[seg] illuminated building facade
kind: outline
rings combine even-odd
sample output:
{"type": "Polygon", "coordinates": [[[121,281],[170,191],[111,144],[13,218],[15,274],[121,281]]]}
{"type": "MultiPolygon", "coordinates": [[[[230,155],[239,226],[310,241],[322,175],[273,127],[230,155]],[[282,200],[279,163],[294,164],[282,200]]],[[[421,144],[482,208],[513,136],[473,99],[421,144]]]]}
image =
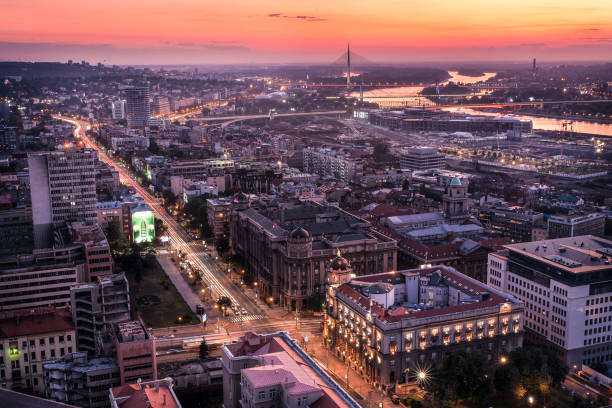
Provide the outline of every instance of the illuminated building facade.
{"type": "Polygon", "coordinates": [[[523,305],[511,296],[488,287],[482,283],[445,266],[437,266],[429,268],[408,270],[356,277],[346,283],[330,286],[326,300],[324,337],[327,347],[346,363],[355,368],[367,381],[385,388],[395,384],[413,380],[418,373],[423,373],[441,363],[446,353],[459,350],[478,351],[491,360],[522,345],[523,327],[523,305]]]}

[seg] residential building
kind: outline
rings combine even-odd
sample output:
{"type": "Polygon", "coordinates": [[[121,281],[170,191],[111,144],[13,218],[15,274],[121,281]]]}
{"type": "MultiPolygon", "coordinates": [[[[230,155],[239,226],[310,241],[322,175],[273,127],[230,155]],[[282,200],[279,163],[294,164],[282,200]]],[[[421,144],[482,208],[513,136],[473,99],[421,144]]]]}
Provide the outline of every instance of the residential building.
{"type": "Polygon", "coordinates": [[[126,118],[126,101],[124,100],[117,100],[113,101],[111,106],[112,114],[112,119],[115,120],[121,120],[126,118]]]}
{"type": "Polygon", "coordinates": [[[428,184],[446,188],[454,178],[458,178],[462,186],[467,187],[471,178],[473,178],[473,174],[463,173],[459,173],[455,171],[440,169],[429,169],[425,170],[412,171],[412,182],[422,182],[428,184]]]}
{"type": "Polygon", "coordinates": [[[95,224],[97,220],[96,208],[97,204],[95,177],[95,163],[97,156],[95,150],[75,148],[67,150],[51,152],[28,154],[28,160],[33,221],[35,248],[41,248],[50,247],[52,240],[52,225],[56,223],[78,221],[95,224]]]}
{"type": "Polygon", "coordinates": [[[0,380],[2,387],[15,390],[26,390],[40,395],[44,394],[43,364],[48,361],[76,351],[76,341],[75,328],[68,310],[49,307],[40,307],[0,312],[0,380]]]}
{"type": "Polygon", "coordinates": [[[493,288],[507,292],[525,304],[525,339],[531,342],[544,344],[557,353],[564,363],[571,367],[598,362],[612,362],[612,351],[610,347],[612,332],[612,253],[612,241],[590,235],[506,245],[504,251],[489,254],[488,284],[493,288]]]}
{"type": "Polygon", "coordinates": [[[155,338],[148,333],[142,321],[137,320],[106,325],[104,330],[98,335],[97,342],[100,353],[108,356],[115,355],[119,368],[121,385],[135,382],[140,378],[142,381],[157,380],[157,366],[155,342],[155,338]]]}
{"type": "Polygon", "coordinates": [[[111,388],[109,391],[110,403],[111,408],[129,407],[130,408],[181,408],[181,404],[173,390],[173,379],[168,377],[160,380],[142,382],[141,380],[134,384],[127,384],[111,388]]]}
{"type": "MultiPolygon", "coordinates": [[[[107,229],[110,224],[116,223],[121,229],[123,217],[123,209],[122,205],[120,201],[106,201],[104,202],[98,202],[97,207],[97,223],[102,227],[107,229]]],[[[126,234],[130,231],[121,231],[126,234]]]]}
{"type": "Polygon", "coordinates": [[[170,113],[170,105],[168,97],[163,95],[155,95],[153,99],[152,111],[154,115],[164,115],[170,113]]]}
{"type": "Polygon", "coordinates": [[[45,396],[50,399],[63,402],[85,408],[105,408],[109,406],[109,388],[120,385],[119,368],[114,358],[108,357],[100,357],[89,359],[84,351],[68,354],[57,360],[48,362],[43,365],[45,389],[45,396]]]}
{"type": "Polygon", "coordinates": [[[563,216],[553,216],[547,219],[548,238],[552,239],[557,238],[581,236],[582,235],[595,235],[600,236],[604,235],[606,219],[606,214],[600,213],[593,213],[585,215],[563,216]]]}
{"type": "Polygon", "coordinates": [[[403,266],[410,268],[416,268],[422,265],[444,265],[452,267],[459,272],[482,282],[487,282],[488,253],[502,249],[502,245],[510,242],[505,238],[491,238],[481,234],[467,238],[455,237],[454,232],[450,232],[440,240],[425,242],[409,239],[399,241],[398,261],[403,266]]]}
{"type": "Polygon", "coordinates": [[[0,211],[0,248],[6,251],[14,252],[26,249],[31,249],[33,245],[32,214],[32,210],[31,206],[25,206],[18,208],[13,208],[0,211]]]}
{"type": "Polygon", "coordinates": [[[482,224],[497,233],[512,240],[514,242],[527,242],[532,241],[533,228],[543,222],[543,214],[523,207],[517,206],[510,207],[506,206],[493,206],[486,208],[481,208],[479,215],[479,219],[482,224]]]}
{"type": "Polygon", "coordinates": [[[490,361],[522,345],[523,325],[523,305],[512,296],[489,287],[446,266],[435,266],[428,268],[423,268],[363,276],[330,287],[326,297],[324,339],[330,350],[349,365],[356,368],[367,381],[385,388],[414,379],[414,375],[422,368],[434,366],[441,363],[446,353],[460,350],[482,352],[490,361]]]}
{"type": "Polygon", "coordinates": [[[441,169],[445,167],[445,155],[438,152],[437,148],[433,147],[420,146],[418,147],[413,147],[400,151],[400,168],[403,169],[419,170],[436,169],[441,169]]]}
{"type": "Polygon", "coordinates": [[[76,328],[78,349],[93,354],[96,350],[96,337],[103,329],[106,324],[118,323],[130,320],[130,309],[129,284],[124,272],[114,275],[97,277],[97,281],[72,286],[70,290],[72,315],[76,328]]]}
{"type": "Polygon", "coordinates": [[[421,230],[442,225],[445,221],[444,213],[432,212],[430,213],[401,215],[385,217],[381,219],[381,224],[386,227],[391,229],[403,236],[407,236],[410,231],[421,230]]]}
{"type": "Polygon", "coordinates": [[[360,181],[359,180],[363,174],[363,165],[359,160],[351,158],[344,154],[334,151],[330,149],[322,148],[317,149],[313,148],[305,148],[303,151],[303,169],[305,173],[317,174],[322,177],[334,178],[345,183],[360,181]]]}
{"type": "Polygon", "coordinates": [[[77,244],[58,248],[50,248],[43,250],[36,250],[32,253],[26,254],[7,256],[0,259],[0,308],[5,311],[26,308],[33,308],[42,306],[65,307],[70,306],[70,286],[87,281],[87,266],[84,262],[83,247],[77,244]]]}
{"type": "Polygon", "coordinates": [[[313,296],[323,296],[329,277],[328,270],[334,256],[339,251],[351,262],[354,272],[358,275],[394,270],[397,265],[397,241],[373,229],[368,222],[338,208],[310,201],[302,202],[295,199],[277,199],[267,203],[255,203],[251,205],[242,193],[234,197],[230,226],[231,245],[234,252],[242,256],[248,268],[247,273],[257,280],[261,299],[272,299],[287,309],[299,311],[304,308],[306,300],[313,296]]]}
{"type": "Polygon", "coordinates": [[[126,105],[126,116],[128,124],[128,127],[132,128],[141,129],[145,127],[151,114],[150,107],[150,93],[148,85],[147,86],[137,87],[132,87],[125,89],[126,105]]]}
{"type": "Polygon", "coordinates": [[[286,332],[264,335],[248,332],[236,342],[222,346],[223,380],[223,407],[228,408],[251,407],[255,408],[274,407],[288,408],[309,407],[344,408],[357,408],[362,406],[333,379],[305,352],[297,344],[286,332]]]}
{"type": "MultiPolygon", "coordinates": [[[[217,198],[213,199],[207,199],[207,214],[208,224],[214,235],[214,239],[224,238],[228,238],[230,230],[229,224],[231,209],[232,211],[232,200],[228,198],[217,198]]],[[[239,192],[236,196],[237,199],[249,199],[243,194],[239,192]]]]}

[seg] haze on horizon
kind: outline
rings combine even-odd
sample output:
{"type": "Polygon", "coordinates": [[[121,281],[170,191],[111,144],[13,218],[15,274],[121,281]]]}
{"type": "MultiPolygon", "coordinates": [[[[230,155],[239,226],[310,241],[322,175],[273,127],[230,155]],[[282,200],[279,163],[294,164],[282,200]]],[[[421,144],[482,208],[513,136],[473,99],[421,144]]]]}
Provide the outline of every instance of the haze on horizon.
{"type": "Polygon", "coordinates": [[[0,59],[23,61],[85,61],[126,65],[257,63],[285,63],[300,62],[331,63],[343,53],[348,41],[356,52],[374,62],[449,61],[524,61],[536,57],[540,61],[610,61],[612,53],[612,3],[608,0],[571,1],[567,0],[468,0],[461,2],[450,0],[426,1],[422,0],[282,1],[229,0],[222,2],[205,0],[149,1],[88,0],[26,1],[0,0],[4,23],[0,28],[0,59]]]}

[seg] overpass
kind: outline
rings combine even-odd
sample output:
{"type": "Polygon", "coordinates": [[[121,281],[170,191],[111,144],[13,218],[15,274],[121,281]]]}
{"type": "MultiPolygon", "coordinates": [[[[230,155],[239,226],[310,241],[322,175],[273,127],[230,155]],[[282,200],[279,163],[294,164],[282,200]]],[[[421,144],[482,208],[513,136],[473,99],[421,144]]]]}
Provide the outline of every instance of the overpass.
{"type": "MultiPolygon", "coordinates": [[[[214,122],[225,121],[220,127],[224,128],[233,123],[248,120],[270,118],[270,114],[258,114],[256,115],[241,115],[229,116],[207,117],[194,118],[192,119],[182,118],[186,121],[209,122],[214,122]]],[[[335,110],[331,111],[304,112],[282,113],[274,114],[273,118],[280,117],[289,117],[312,116],[321,116],[346,114],[346,110],[335,110]]]]}

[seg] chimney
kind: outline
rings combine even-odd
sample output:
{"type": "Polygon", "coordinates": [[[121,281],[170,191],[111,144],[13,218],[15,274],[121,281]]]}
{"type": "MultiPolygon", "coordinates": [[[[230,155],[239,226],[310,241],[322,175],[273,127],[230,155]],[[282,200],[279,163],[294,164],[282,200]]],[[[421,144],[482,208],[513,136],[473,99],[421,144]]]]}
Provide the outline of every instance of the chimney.
{"type": "Polygon", "coordinates": [[[163,401],[162,406],[166,406],[166,394],[163,394],[163,401]]]}
{"type": "Polygon", "coordinates": [[[159,392],[159,381],[156,381],[155,384],[155,391],[158,392],[159,392]]]}

